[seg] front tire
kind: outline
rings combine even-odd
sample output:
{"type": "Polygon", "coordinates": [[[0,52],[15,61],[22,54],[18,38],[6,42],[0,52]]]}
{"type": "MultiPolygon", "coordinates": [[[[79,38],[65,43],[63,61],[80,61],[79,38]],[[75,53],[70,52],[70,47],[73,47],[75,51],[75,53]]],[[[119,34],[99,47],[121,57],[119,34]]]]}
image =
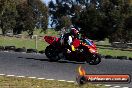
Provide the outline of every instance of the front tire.
{"type": "Polygon", "coordinates": [[[48,46],[47,46],[45,50],[45,54],[49,60],[50,61],[58,61],[60,59],[58,55],[59,54],[58,51],[54,46],[50,45],[48,46]]]}
{"type": "Polygon", "coordinates": [[[101,56],[98,54],[93,54],[90,60],[90,61],[87,62],[91,65],[96,65],[100,63],[101,61],[101,56]]]}

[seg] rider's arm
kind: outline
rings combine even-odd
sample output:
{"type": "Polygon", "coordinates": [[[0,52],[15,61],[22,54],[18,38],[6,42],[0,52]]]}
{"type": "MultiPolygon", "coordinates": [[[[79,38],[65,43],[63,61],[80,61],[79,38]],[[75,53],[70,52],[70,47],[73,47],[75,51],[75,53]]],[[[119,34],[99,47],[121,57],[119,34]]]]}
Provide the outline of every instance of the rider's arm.
{"type": "Polygon", "coordinates": [[[82,39],[82,35],[79,33],[77,37],[79,38],[77,39],[82,39]]]}

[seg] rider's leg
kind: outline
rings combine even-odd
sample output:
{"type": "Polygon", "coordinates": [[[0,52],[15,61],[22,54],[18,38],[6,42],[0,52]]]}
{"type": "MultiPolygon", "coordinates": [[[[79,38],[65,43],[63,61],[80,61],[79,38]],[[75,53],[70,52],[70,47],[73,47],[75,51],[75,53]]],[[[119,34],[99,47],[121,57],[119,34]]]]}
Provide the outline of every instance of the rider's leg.
{"type": "Polygon", "coordinates": [[[73,40],[72,36],[69,36],[68,41],[68,45],[70,46],[70,50],[75,51],[75,48],[72,44],[73,40]]]}
{"type": "Polygon", "coordinates": [[[71,45],[72,43],[72,36],[69,36],[68,39],[68,45],[71,45]]]}

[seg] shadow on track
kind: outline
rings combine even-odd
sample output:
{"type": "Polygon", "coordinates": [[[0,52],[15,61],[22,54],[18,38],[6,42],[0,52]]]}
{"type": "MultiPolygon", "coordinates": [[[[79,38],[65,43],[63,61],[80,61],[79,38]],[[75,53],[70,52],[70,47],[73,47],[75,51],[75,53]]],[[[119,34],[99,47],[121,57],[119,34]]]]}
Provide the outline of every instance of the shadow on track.
{"type": "MultiPolygon", "coordinates": [[[[81,62],[73,61],[64,60],[61,60],[56,62],[57,63],[66,63],[79,64],[85,64],[85,62],[81,62]]],[[[48,59],[42,59],[30,58],[24,58],[25,59],[29,59],[41,61],[45,61],[50,62],[48,59]]],[[[23,58],[24,57],[17,57],[19,58],[23,58]]],[[[53,63],[52,61],[51,63],[53,63]]]]}

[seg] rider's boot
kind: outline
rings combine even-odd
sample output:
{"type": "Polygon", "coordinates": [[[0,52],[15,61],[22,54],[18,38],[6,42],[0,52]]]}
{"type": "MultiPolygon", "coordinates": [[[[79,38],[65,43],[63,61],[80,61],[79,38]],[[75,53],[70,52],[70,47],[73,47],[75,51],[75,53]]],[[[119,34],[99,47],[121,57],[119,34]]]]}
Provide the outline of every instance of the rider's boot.
{"type": "Polygon", "coordinates": [[[69,49],[67,49],[67,53],[71,53],[71,50],[69,49]]]}
{"type": "Polygon", "coordinates": [[[72,44],[71,47],[72,51],[75,51],[76,50],[74,46],[72,44]]]}

